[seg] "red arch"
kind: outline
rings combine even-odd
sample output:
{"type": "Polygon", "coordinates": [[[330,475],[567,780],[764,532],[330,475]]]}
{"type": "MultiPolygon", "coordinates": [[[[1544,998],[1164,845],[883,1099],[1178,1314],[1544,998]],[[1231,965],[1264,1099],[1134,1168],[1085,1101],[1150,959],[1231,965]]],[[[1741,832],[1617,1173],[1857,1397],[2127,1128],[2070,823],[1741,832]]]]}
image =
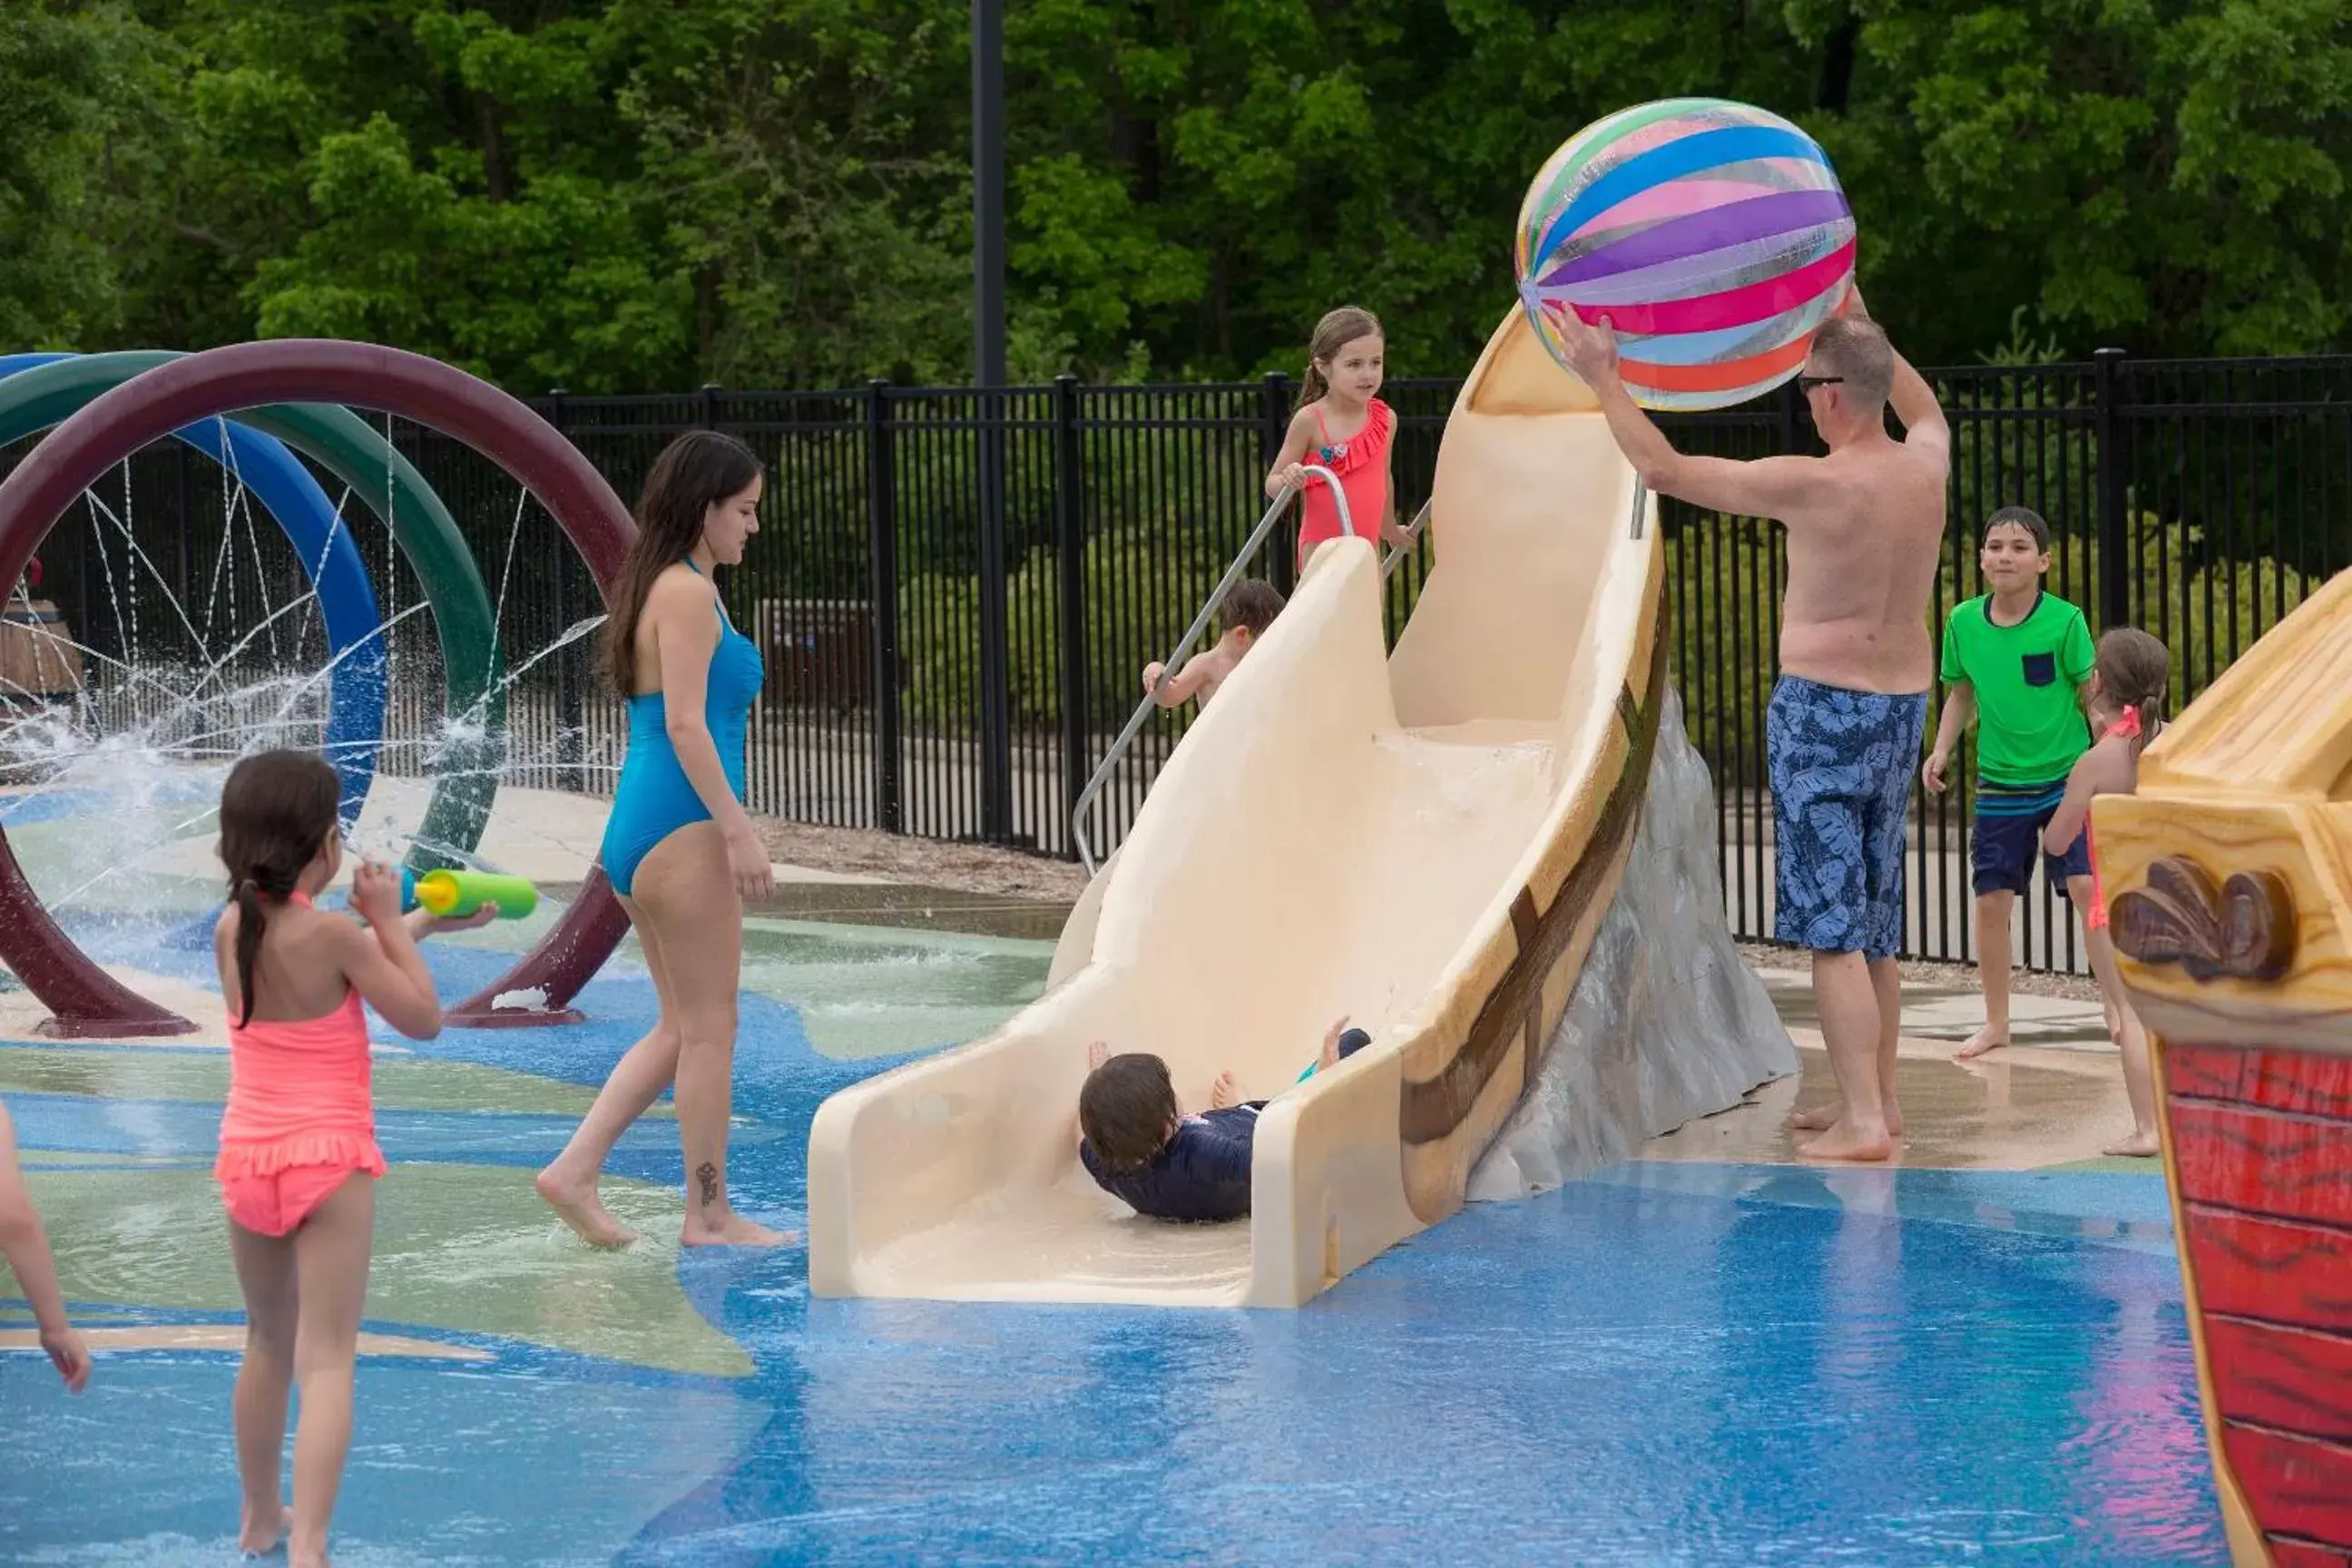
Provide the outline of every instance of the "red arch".
{"type": "MultiPolygon", "coordinates": [[[[160,365],[94,400],[56,429],[0,483],[0,582],[15,582],[49,529],[83,489],[141,447],[194,420],[287,401],[342,403],[390,412],[446,433],[489,458],[539,498],[585,561],[602,594],[608,595],[635,531],[628,511],[598,471],[562,436],[519,401],[480,380],[433,359],[389,348],[332,340],[286,340],[231,345],[160,365]]],[[[194,1026],[123,988],[83,954],[42,908],[0,829],[0,958],[51,1011],[45,1032],[70,1036],[180,1033],[194,1026]]],[[[598,866],[558,927],[502,978],[449,1015],[456,1024],[546,1022],[570,1016],[565,1006],[614,951],[628,923],[598,866]],[[544,993],[545,1011],[493,1013],[498,994],[531,990],[544,993]]]]}

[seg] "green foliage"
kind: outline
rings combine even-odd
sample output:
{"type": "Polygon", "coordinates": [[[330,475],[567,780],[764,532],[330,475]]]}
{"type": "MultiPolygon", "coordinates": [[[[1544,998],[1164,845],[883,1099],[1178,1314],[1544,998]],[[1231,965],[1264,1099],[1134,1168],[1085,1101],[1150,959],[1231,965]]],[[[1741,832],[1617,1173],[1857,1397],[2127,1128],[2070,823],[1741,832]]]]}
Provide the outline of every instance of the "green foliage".
{"type": "MultiPolygon", "coordinates": [[[[1086,604],[1097,617],[1083,637],[1089,723],[1097,730],[1117,729],[1144,695],[1139,678],[1146,664],[1171,653],[1226,565],[1201,535],[1126,527],[1088,539],[1084,560],[1086,604]],[[1166,584],[1166,592],[1139,593],[1142,583],[1166,584]]],[[[942,727],[969,723],[979,710],[975,650],[979,644],[977,576],[937,573],[907,580],[900,593],[900,642],[908,714],[916,722],[942,727]]],[[[1061,568],[1055,552],[1040,548],[1024,555],[1009,576],[1007,629],[1012,713],[1014,722],[1051,730],[1063,713],[1061,568]]],[[[1199,647],[1203,650],[1218,630],[1213,626],[1199,647]]]]}
{"type": "MultiPolygon", "coordinates": [[[[1863,269],[1875,309],[1917,361],[2036,359],[2111,342],[2144,353],[2291,353],[2347,346],[2348,0],[1782,0],[1569,5],[1548,0],[1015,0],[1007,16],[1013,362],[1023,378],[1233,375],[1297,365],[1311,321],[1344,299],[1382,313],[1399,373],[1458,373],[1510,301],[1509,229],[1527,179],[1561,139],[1598,114],[1651,96],[1718,93],[1788,113],[1831,148],[1861,219],[1863,269]]],[[[0,346],[198,347],[257,334],[328,331],[375,337],[453,359],[523,392],[612,390],[961,379],[969,365],[968,7],[942,0],[18,0],[0,14],[0,346]]]]}
{"type": "Polygon", "coordinates": [[[11,351],[68,347],[105,337],[120,327],[131,286],[122,258],[152,215],[140,209],[153,171],[159,127],[144,99],[156,86],[155,57],[162,43],[118,7],[103,6],[66,14],[39,5],[0,6],[0,341],[11,351]]]}

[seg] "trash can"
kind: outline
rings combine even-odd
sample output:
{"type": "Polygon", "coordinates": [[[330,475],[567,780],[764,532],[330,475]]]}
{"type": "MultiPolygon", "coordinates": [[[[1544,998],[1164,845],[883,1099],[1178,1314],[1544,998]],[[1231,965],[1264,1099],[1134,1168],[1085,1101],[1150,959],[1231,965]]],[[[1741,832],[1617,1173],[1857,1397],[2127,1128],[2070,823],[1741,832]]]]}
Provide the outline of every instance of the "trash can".
{"type": "Polygon", "coordinates": [[[846,709],[864,704],[870,697],[873,622],[871,605],[865,600],[764,599],[757,602],[754,634],[768,665],[766,693],[770,700],[846,709]]]}
{"type": "Polygon", "coordinates": [[[49,601],[20,596],[9,600],[0,613],[0,703],[39,701],[72,697],[83,689],[82,658],[56,605],[49,601]]]}

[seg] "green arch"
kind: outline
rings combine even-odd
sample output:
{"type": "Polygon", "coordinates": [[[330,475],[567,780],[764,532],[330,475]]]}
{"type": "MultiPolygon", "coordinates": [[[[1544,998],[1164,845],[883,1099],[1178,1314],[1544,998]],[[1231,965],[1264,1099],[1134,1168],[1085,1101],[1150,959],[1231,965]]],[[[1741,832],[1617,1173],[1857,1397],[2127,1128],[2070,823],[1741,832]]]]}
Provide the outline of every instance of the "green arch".
{"type": "MultiPolygon", "coordinates": [[[[446,713],[453,721],[478,713],[483,731],[478,743],[450,740],[418,836],[467,854],[478,847],[488,816],[506,749],[506,704],[493,608],[471,552],[446,508],[419,471],[354,413],[334,405],[289,404],[240,411],[237,422],[275,437],[333,474],[382,517],[390,479],[388,526],[398,549],[415,572],[435,618],[444,667],[446,713]]],[[[186,356],[163,350],[93,354],[26,370],[0,382],[0,447],[63,422],[90,401],[146,371],[186,356]]],[[[457,864],[449,856],[417,846],[409,858],[420,871],[457,864]]]]}

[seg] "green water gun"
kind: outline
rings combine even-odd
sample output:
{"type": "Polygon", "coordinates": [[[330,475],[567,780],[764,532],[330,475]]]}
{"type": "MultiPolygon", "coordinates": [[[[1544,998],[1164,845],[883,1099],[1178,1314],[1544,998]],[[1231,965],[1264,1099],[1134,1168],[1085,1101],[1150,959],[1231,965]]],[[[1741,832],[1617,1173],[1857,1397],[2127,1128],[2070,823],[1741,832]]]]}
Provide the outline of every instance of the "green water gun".
{"type": "Polygon", "coordinates": [[[533,913],[539,898],[535,887],[529,879],[517,876],[483,871],[438,869],[417,876],[403,868],[403,911],[421,907],[438,918],[465,919],[487,904],[496,904],[499,919],[521,919],[533,913]]]}

